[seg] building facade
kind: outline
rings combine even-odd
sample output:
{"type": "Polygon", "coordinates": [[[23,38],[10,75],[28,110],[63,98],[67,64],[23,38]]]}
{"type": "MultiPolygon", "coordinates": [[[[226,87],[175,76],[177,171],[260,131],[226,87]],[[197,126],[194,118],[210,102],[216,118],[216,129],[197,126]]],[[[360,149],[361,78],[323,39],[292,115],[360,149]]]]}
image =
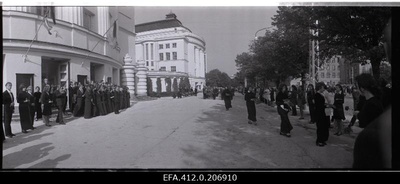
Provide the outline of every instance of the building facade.
{"type": "Polygon", "coordinates": [[[319,82],[323,82],[329,86],[333,86],[339,83],[340,83],[340,76],[341,74],[340,67],[341,69],[340,62],[342,59],[342,57],[340,56],[336,56],[329,59],[327,59],[318,69],[318,80],[319,82]]]}
{"type": "Polygon", "coordinates": [[[206,44],[204,39],[195,34],[189,29],[183,26],[174,13],[169,13],[164,20],[155,21],[136,25],[136,62],[144,62],[148,70],[148,76],[151,80],[154,93],[157,89],[156,81],[160,78],[161,82],[161,92],[166,92],[168,87],[171,83],[166,81],[171,81],[176,78],[179,83],[182,78],[189,77],[190,87],[201,90],[205,84],[205,76],[207,63],[206,44]]]}
{"type": "Polygon", "coordinates": [[[137,63],[131,58],[135,58],[135,36],[134,7],[3,7],[3,86],[8,82],[13,82],[13,91],[17,94],[18,86],[22,83],[29,85],[42,87],[43,78],[47,78],[51,84],[69,86],[69,82],[79,82],[83,84],[89,81],[101,82],[102,81],[118,85],[127,85],[131,94],[137,92],[134,81],[137,63]]]}

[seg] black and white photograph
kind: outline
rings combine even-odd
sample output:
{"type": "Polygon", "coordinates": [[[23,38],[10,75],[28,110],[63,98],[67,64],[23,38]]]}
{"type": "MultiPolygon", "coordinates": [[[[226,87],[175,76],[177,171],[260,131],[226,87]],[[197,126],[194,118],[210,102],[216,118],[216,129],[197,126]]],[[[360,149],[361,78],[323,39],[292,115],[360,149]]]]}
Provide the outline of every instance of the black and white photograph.
{"type": "MultiPolygon", "coordinates": [[[[399,10],[400,2],[306,2],[258,4],[253,1],[238,3],[213,4],[207,0],[203,4],[175,3],[149,4],[132,1],[126,4],[112,1],[75,4],[63,1],[19,3],[11,1],[2,2],[3,63],[2,68],[2,171],[103,170],[176,170],[293,171],[395,171],[399,166],[393,163],[392,130],[392,33],[399,35],[398,27],[393,30],[393,11],[399,10]]],[[[207,179],[234,182],[238,176],[231,172],[224,175],[166,175],[159,179],[165,181],[202,181],[207,179]]]]}

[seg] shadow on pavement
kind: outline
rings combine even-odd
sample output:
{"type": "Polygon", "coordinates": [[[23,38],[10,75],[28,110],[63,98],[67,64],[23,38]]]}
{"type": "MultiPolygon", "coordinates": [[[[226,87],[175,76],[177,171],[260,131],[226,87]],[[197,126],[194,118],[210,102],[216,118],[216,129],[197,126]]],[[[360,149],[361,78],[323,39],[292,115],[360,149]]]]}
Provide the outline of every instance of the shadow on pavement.
{"type": "Polygon", "coordinates": [[[250,167],[243,169],[266,168],[275,167],[276,165],[269,159],[265,156],[261,149],[251,149],[254,147],[258,148],[270,145],[267,140],[270,136],[274,136],[275,132],[272,132],[259,127],[264,125],[255,126],[247,124],[247,110],[245,105],[237,103],[243,103],[243,100],[238,101],[238,98],[242,98],[242,96],[235,96],[232,102],[233,107],[228,111],[226,111],[224,104],[219,104],[212,107],[207,111],[203,113],[201,117],[197,119],[196,123],[203,123],[205,128],[194,131],[195,136],[201,136],[210,138],[212,140],[205,146],[198,146],[188,145],[182,148],[183,152],[191,158],[182,160],[190,168],[198,166],[215,169],[222,168],[237,168],[250,167]]]}
{"type": "Polygon", "coordinates": [[[54,159],[48,159],[32,166],[29,168],[43,168],[52,169],[57,167],[55,166],[57,166],[59,162],[69,159],[71,156],[71,154],[66,154],[61,156],[60,156],[54,159]]]}
{"type": "Polygon", "coordinates": [[[199,145],[186,145],[180,149],[188,156],[182,160],[186,166],[192,168],[194,167],[219,169],[228,168],[255,169],[316,168],[325,168],[329,167],[336,168],[346,168],[351,164],[352,144],[354,139],[349,136],[330,136],[328,143],[329,145],[324,148],[315,146],[316,131],[314,124],[308,124],[308,121],[298,120],[299,116],[295,117],[289,117],[291,122],[294,127],[293,133],[290,139],[279,134],[280,126],[280,118],[275,107],[271,107],[264,104],[257,104],[257,126],[251,125],[247,123],[247,109],[244,100],[240,99],[243,96],[237,96],[232,102],[233,108],[226,112],[223,103],[215,105],[203,113],[196,121],[196,123],[201,123],[202,127],[193,131],[194,135],[202,140],[207,140],[206,143],[199,145]],[[326,159],[337,157],[336,160],[326,159]]]}
{"type": "Polygon", "coordinates": [[[2,167],[5,169],[9,169],[16,168],[22,165],[31,163],[35,161],[48,155],[50,150],[54,150],[54,146],[49,146],[52,144],[50,143],[42,143],[40,144],[28,147],[16,152],[6,155],[3,156],[3,166],[8,166],[6,167],[2,167]],[[28,158],[27,153],[29,153],[29,157],[28,158]]]}

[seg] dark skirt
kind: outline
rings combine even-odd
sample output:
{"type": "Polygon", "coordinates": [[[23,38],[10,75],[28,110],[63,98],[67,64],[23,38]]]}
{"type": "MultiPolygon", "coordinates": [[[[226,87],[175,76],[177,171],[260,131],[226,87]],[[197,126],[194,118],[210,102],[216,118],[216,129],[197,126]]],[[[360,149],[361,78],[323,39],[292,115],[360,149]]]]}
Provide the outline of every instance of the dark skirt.
{"type": "Polygon", "coordinates": [[[333,119],[338,120],[345,120],[344,110],[343,105],[335,105],[335,107],[333,111],[333,119]]]}
{"type": "Polygon", "coordinates": [[[309,105],[309,109],[311,121],[310,119],[311,122],[316,122],[315,111],[315,106],[313,105],[309,105]]]}
{"type": "Polygon", "coordinates": [[[288,117],[288,111],[286,111],[279,106],[277,107],[278,111],[279,116],[280,114],[281,120],[281,130],[279,130],[283,133],[290,133],[290,132],[293,128],[288,117]]]}
{"type": "Polygon", "coordinates": [[[73,116],[76,117],[82,116],[83,112],[82,114],[83,111],[82,108],[83,110],[82,106],[83,108],[83,99],[81,98],[77,98],[77,99],[73,112],[73,116]]]}
{"type": "Polygon", "coordinates": [[[42,118],[42,114],[41,103],[35,103],[35,108],[34,106],[36,114],[36,119],[41,119],[42,118]]]}
{"type": "Polygon", "coordinates": [[[327,141],[329,137],[329,133],[330,121],[329,116],[327,116],[323,117],[317,118],[316,124],[317,128],[317,138],[316,142],[318,143],[322,143],[327,141]]]}
{"type": "Polygon", "coordinates": [[[247,109],[248,113],[248,119],[252,121],[257,121],[256,116],[256,111],[255,102],[253,101],[251,102],[246,102],[247,109]]]}
{"type": "Polygon", "coordinates": [[[20,119],[21,129],[23,130],[27,130],[32,128],[32,124],[31,119],[30,109],[29,105],[24,103],[20,103],[19,107],[20,119]]]}

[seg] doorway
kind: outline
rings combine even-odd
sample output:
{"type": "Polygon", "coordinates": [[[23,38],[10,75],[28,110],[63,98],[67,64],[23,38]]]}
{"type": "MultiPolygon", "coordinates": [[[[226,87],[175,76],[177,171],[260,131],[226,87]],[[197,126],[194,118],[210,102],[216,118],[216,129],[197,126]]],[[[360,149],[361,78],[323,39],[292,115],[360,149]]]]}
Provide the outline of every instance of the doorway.
{"type": "Polygon", "coordinates": [[[24,87],[32,86],[33,89],[34,87],[33,79],[34,75],[35,74],[16,74],[16,91],[18,95],[20,91],[20,85],[23,84],[26,86],[24,87]]]}
{"type": "Polygon", "coordinates": [[[87,81],[87,75],[77,75],[78,84],[79,83],[83,85],[86,85],[87,81]]]}

